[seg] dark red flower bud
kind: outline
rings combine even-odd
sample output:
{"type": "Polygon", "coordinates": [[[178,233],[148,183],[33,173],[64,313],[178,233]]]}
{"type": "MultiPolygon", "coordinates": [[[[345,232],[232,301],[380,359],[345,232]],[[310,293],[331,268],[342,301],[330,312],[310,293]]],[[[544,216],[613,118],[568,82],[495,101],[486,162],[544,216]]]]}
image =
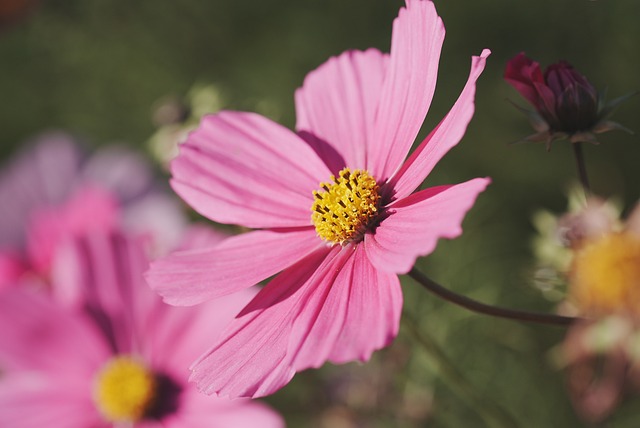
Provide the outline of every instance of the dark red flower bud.
{"type": "Polygon", "coordinates": [[[7,28],[23,19],[34,10],[39,0],[0,0],[0,30],[7,28]]]}
{"type": "Polygon", "coordinates": [[[616,106],[627,97],[623,97],[603,107],[598,92],[588,79],[573,68],[569,63],[562,61],[551,65],[542,73],[539,64],[520,53],[508,62],[505,71],[505,80],[510,84],[534,107],[534,111],[525,110],[533,126],[537,133],[524,139],[528,141],[546,141],[548,147],[553,140],[566,138],[573,142],[585,141],[597,143],[594,133],[599,133],[614,129],[625,129],[621,125],[606,120],[616,106]]]}
{"type": "Polygon", "coordinates": [[[550,123],[552,130],[564,132],[571,134],[588,131],[594,127],[598,120],[598,106],[599,98],[597,90],[587,79],[575,70],[571,65],[564,61],[549,66],[545,72],[545,82],[554,94],[555,100],[555,114],[553,118],[555,122],[550,123]]]}

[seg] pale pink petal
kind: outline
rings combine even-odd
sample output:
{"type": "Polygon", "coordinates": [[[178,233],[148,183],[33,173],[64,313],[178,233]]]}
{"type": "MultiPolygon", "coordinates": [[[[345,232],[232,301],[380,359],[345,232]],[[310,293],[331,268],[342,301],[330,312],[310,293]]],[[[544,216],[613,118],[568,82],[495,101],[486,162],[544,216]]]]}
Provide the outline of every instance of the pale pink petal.
{"type": "Polygon", "coordinates": [[[68,382],[67,378],[59,376],[45,377],[35,373],[26,373],[22,374],[6,374],[0,382],[0,426],[15,428],[40,428],[45,427],[68,428],[106,428],[110,425],[103,423],[91,400],[91,387],[89,378],[85,378],[83,383],[68,382]]]}
{"type": "Polygon", "coordinates": [[[281,428],[285,426],[283,419],[272,409],[257,400],[231,400],[224,398],[212,397],[199,393],[194,389],[190,388],[183,393],[181,408],[178,412],[162,421],[165,428],[281,428]]]}
{"type": "Polygon", "coordinates": [[[302,87],[297,90],[295,94],[297,123],[296,128],[301,135],[307,137],[309,143],[335,174],[344,167],[366,169],[367,147],[373,138],[375,113],[378,103],[388,61],[388,56],[374,49],[363,51],[348,51],[337,57],[333,57],[316,69],[308,74],[302,87]]]}
{"type": "Polygon", "coordinates": [[[264,231],[256,231],[229,238],[213,248],[199,249],[177,252],[153,262],[150,269],[145,276],[149,285],[169,303],[182,306],[192,305],[252,286],[286,268],[324,244],[317,238],[314,228],[310,228],[264,231]]]}
{"type": "Polygon", "coordinates": [[[108,146],[98,151],[84,162],[80,177],[77,178],[79,182],[98,184],[116,195],[120,202],[127,204],[148,193],[153,185],[153,172],[148,161],[142,155],[120,146],[108,146]]]}
{"type": "Polygon", "coordinates": [[[187,140],[180,148],[180,154],[172,163],[172,186],[181,197],[199,213],[217,222],[235,224],[253,228],[290,227],[311,225],[310,209],[313,203],[313,191],[330,176],[330,171],[304,140],[282,126],[256,114],[236,112],[222,112],[204,118],[197,130],[190,134],[187,140]]]}
{"type": "Polygon", "coordinates": [[[210,248],[220,243],[231,236],[229,232],[202,224],[194,223],[196,224],[192,224],[183,231],[179,244],[175,250],[177,251],[181,251],[200,248],[210,248]]]}
{"type": "Polygon", "coordinates": [[[153,331],[153,334],[147,334],[144,338],[143,357],[155,367],[177,379],[184,379],[185,383],[189,373],[188,367],[211,346],[211,341],[216,340],[226,327],[259,291],[258,287],[252,287],[191,307],[181,307],[171,306],[163,303],[159,296],[155,296],[156,303],[154,309],[145,320],[145,324],[141,326],[141,331],[146,332],[153,331]]]}
{"type": "Polygon", "coordinates": [[[188,226],[188,222],[183,209],[177,198],[157,192],[150,192],[127,205],[122,214],[123,218],[123,227],[129,232],[144,235],[148,239],[153,256],[165,255],[179,245],[188,226]]]}
{"type": "Polygon", "coordinates": [[[412,267],[417,257],[427,255],[435,249],[438,239],[442,238],[453,239],[462,233],[461,223],[466,213],[473,205],[478,194],[491,182],[485,178],[478,178],[456,185],[434,187],[416,193],[399,201],[390,207],[390,215],[371,233],[365,235],[364,245],[368,256],[374,266],[384,271],[402,274],[408,272],[412,267]]]}
{"type": "Polygon", "coordinates": [[[294,322],[288,352],[295,355],[294,364],[297,371],[312,367],[319,367],[329,359],[337,364],[355,360],[367,361],[373,352],[389,344],[397,336],[402,305],[402,294],[397,275],[376,270],[367,258],[363,246],[359,245],[354,248],[348,247],[343,250],[352,253],[345,262],[339,272],[326,272],[327,280],[320,283],[312,295],[311,294],[294,322]]]}
{"type": "Polygon", "coordinates": [[[367,168],[379,181],[385,180],[392,176],[406,156],[421,127],[430,105],[435,89],[439,58],[445,32],[441,19],[437,15],[434,5],[429,1],[407,0],[407,7],[400,10],[399,15],[394,22],[392,36],[390,61],[377,112],[374,136],[368,155],[367,168]]]}
{"type": "Polygon", "coordinates": [[[65,310],[41,293],[37,293],[22,289],[10,289],[0,293],[0,367],[8,372],[23,369],[47,371],[69,377],[90,377],[108,356],[109,351],[99,332],[91,323],[89,319],[77,313],[65,310]]]}
{"type": "Polygon", "coordinates": [[[344,264],[345,253],[340,251],[340,247],[326,248],[315,252],[283,272],[266,286],[230,325],[219,342],[193,365],[191,378],[203,393],[232,397],[257,397],[267,395],[274,392],[289,382],[295,373],[292,357],[287,351],[291,332],[296,316],[304,307],[309,296],[319,288],[324,289],[331,276],[335,276],[335,268],[344,264]]]}
{"type": "Polygon", "coordinates": [[[390,187],[394,193],[395,198],[400,199],[409,195],[421,184],[433,168],[446,153],[460,141],[474,113],[474,107],[475,85],[476,81],[484,69],[486,58],[491,52],[485,49],[479,57],[473,57],[470,74],[467,82],[458,99],[448,114],[411,155],[390,182],[390,187]]]}

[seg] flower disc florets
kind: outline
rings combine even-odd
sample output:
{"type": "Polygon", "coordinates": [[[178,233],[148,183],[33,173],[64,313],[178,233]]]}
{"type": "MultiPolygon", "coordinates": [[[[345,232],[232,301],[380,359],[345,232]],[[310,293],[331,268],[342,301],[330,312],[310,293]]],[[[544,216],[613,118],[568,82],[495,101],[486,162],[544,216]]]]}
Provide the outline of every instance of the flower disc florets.
{"type": "Polygon", "coordinates": [[[348,168],[344,168],[339,173],[339,177],[331,176],[331,183],[321,183],[320,187],[324,190],[313,191],[315,200],[312,207],[312,221],[315,226],[318,236],[331,243],[344,244],[359,240],[370,225],[379,212],[379,187],[374,178],[366,171],[357,169],[352,171],[348,168]]]}
{"type": "Polygon", "coordinates": [[[135,422],[143,418],[151,406],[156,394],[156,382],[155,377],[142,363],[128,356],[117,356],[107,363],[96,378],[94,400],[100,411],[106,419],[112,422],[135,422]]]}
{"type": "Polygon", "coordinates": [[[640,238],[634,234],[624,233],[612,233],[586,243],[575,255],[570,276],[571,280],[571,293],[573,298],[582,310],[590,314],[603,315],[622,312],[634,316],[640,315],[638,304],[640,297],[640,238]]]}

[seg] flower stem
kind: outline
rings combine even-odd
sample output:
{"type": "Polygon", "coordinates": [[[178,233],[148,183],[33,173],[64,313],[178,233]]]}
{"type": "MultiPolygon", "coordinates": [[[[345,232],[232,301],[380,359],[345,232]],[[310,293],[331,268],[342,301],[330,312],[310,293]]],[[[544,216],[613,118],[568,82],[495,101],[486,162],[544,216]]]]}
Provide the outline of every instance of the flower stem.
{"type": "Polygon", "coordinates": [[[497,403],[492,401],[477,390],[473,386],[450,360],[435,339],[419,328],[416,322],[407,314],[403,314],[402,321],[403,325],[416,342],[421,346],[426,357],[431,361],[440,377],[451,390],[455,394],[471,408],[476,411],[488,427],[497,428],[511,428],[519,426],[511,415],[497,403]]]}
{"type": "Polygon", "coordinates": [[[561,326],[567,326],[581,319],[578,318],[550,314],[538,313],[504,308],[485,304],[461,295],[445,288],[432,280],[414,267],[408,274],[412,278],[431,292],[445,300],[474,312],[480,313],[496,317],[520,321],[561,326]]]}
{"type": "Polygon", "coordinates": [[[571,144],[573,148],[574,153],[580,181],[582,185],[584,191],[587,196],[591,193],[591,190],[588,178],[584,156],[582,147],[582,143],[578,142],[571,144]]]}

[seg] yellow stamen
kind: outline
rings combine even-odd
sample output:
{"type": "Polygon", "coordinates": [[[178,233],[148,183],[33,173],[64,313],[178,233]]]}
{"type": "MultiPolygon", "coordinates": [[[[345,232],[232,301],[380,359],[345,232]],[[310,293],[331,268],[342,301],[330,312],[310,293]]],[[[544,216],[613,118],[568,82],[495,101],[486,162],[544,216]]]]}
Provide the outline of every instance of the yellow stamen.
{"type": "Polygon", "coordinates": [[[98,374],[95,381],[94,402],[104,417],[111,422],[134,422],[142,419],[152,403],[156,390],[156,381],[154,375],[139,361],[129,356],[117,356],[109,361],[98,374]]]}
{"type": "Polygon", "coordinates": [[[331,243],[345,244],[360,239],[379,211],[379,187],[375,180],[367,171],[359,170],[350,171],[348,167],[339,172],[339,177],[331,176],[331,183],[320,183],[321,190],[313,192],[315,200],[312,207],[312,221],[315,226],[318,236],[331,243]]]}
{"type": "Polygon", "coordinates": [[[586,243],[575,255],[570,275],[571,285],[570,293],[576,303],[583,313],[597,316],[620,312],[636,315],[640,315],[640,238],[630,233],[614,233],[586,243]]]}

